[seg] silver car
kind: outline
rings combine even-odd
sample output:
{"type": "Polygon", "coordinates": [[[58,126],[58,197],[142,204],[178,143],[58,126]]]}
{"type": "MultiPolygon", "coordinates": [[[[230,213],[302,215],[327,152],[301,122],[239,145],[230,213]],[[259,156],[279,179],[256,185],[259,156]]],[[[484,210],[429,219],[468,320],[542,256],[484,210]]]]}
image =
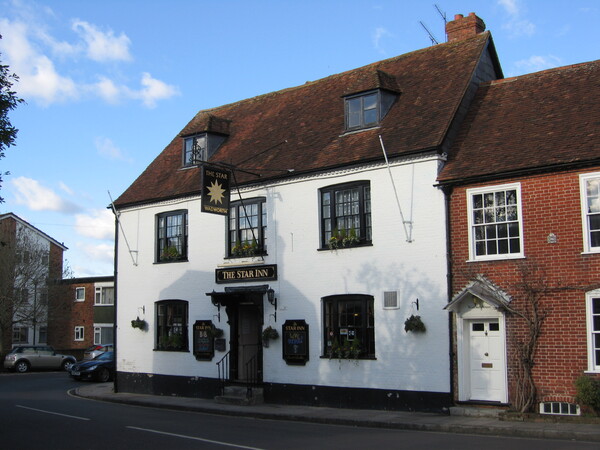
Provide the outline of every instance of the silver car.
{"type": "Polygon", "coordinates": [[[85,350],[83,360],[85,361],[94,359],[101,354],[110,351],[114,351],[114,347],[113,344],[97,344],[99,345],[94,345],[85,350]]]}
{"type": "Polygon", "coordinates": [[[13,371],[21,373],[27,372],[31,369],[60,369],[69,371],[76,360],[73,356],[67,355],[57,354],[51,346],[43,345],[38,345],[34,346],[18,346],[12,349],[6,356],[4,360],[4,368],[13,371]]]}

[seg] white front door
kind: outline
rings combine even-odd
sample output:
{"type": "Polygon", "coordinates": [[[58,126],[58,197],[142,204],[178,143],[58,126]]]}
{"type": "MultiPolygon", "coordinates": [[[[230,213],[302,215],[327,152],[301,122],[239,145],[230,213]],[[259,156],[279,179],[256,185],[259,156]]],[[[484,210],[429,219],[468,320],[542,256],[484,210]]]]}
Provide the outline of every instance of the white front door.
{"type": "Polygon", "coordinates": [[[498,319],[477,319],[464,322],[469,328],[469,354],[470,376],[470,400],[505,402],[505,364],[503,339],[498,319]]]}

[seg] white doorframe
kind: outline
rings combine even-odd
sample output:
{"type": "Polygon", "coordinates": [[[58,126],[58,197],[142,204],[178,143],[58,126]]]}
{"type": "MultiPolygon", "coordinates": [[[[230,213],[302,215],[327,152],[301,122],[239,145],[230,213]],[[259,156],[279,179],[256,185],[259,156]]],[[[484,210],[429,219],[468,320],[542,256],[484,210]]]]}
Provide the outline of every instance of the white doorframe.
{"type": "Polygon", "coordinates": [[[501,358],[499,362],[502,366],[503,376],[499,386],[496,386],[501,392],[497,398],[490,398],[489,401],[495,401],[502,403],[507,403],[508,399],[506,357],[506,338],[504,314],[500,311],[478,298],[479,302],[465,302],[456,312],[457,331],[458,401],[488,401],[488,399],[483,398],[473,399],[471,391],[471,351],[470,324],[478,320],[497,320],[499,325],[501,348],[499,349],[501,358]]]}

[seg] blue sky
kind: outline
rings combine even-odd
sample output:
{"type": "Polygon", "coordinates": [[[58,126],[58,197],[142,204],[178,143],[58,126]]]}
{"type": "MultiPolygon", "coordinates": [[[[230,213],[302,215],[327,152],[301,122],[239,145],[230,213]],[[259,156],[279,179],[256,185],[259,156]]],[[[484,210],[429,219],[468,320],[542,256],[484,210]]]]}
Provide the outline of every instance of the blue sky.
{"type": "Polygon", "coordinates": [[[444,23],[434,4],[452,21],[455,14],[477,13],[491,30],[505,77],[599,59],[600,2],[596,0],[394,0],[306,0],[300,1],[268,0],[149,0],[57,1],[0,0],[0,61],[21,77],[15,90],[27,101],[9,116],[19,131],[16,146],[9,148],[0,164],[0,171],[10,171],[1,188],[5,203],[0,204],[0,213],[13,212],[70,248],[64,255],[75,276],[112,275],[114,219],[109,209],[109,193],[116,199],[198,111],[293,86],[432,45],[421,21],[441,43],[445,40],[444,23]]]}

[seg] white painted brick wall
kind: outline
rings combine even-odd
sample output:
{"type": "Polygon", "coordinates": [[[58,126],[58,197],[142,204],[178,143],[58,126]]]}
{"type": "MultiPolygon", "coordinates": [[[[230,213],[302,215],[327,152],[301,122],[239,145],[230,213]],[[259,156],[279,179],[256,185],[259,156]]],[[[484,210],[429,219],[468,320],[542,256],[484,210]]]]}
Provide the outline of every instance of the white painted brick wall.
{"type": "MultiPolygon", "coordinates": [[[[279,302],[276,324],[271,316],[274,308],[265,300],[264,326],[273,325],[280,331],[285,320],[303,319],[310,325],[310,359],[305,366],[288,366],[282,358],[280,338],[263,351],[265,382],[450,392],[448,313],[443,310],[447,300],[446,283],[446,248],[443,192],[434,187],[438,161],[432,159],[409,164],[392,166],[392,171],[405,219],[413,219],[412,242],[407,242],[387,168],[382,166],[368,170],[334,174],[244,192],[244,198],[266,196],[269,217],[267,264],[278,264],[278,280],[268,283],[276,292],[279,302]],[[356,293],[373,295],[375,302],[376,360],[344,361],[321,358],[322,349],[321,298],[327,295],[356,293]],[[370,180],[372,199],[373,246],[319,252],[319,188],[356,180],[370,180]],[[404,332],[404,320],[413,313],[420,314],[427,327],[426,334],[417,335],[404,332]],[[399,309],[383,310],[383,291],[398,291],[399,309]],[[418,313],[413,303],[418,298],[420,306],[418,313]]],[[[154,302],[167,299],[189,300],[190,348],[191,344],[191,325],[197,320],[212,320],[223,330],[229,341],[226,310],[221,309],[221,323],[216,320],[217,309],[205,294],[212,291],[223,291],[225,286],[215,284],[215,268],[225,263],[226,218],[219,216],[200,213],[200,198],[124,210],[119,217],[133,251],[138,250],[138,265],[134,266],[123,239],[119,237],[118,259],[118,370],[122,371],[206,377],[217,377],[216,362],[225,354],[217,351],[212,362],[196,361],[192,353],[154,352],[154,302]],[[176,209],[187,209],[189,216],[188,263],[154,264],[155,214],[176,209]],[[145,332],[130,327],[130,320],[136,318],[142,306],[150,329],[145,332]]]]}

